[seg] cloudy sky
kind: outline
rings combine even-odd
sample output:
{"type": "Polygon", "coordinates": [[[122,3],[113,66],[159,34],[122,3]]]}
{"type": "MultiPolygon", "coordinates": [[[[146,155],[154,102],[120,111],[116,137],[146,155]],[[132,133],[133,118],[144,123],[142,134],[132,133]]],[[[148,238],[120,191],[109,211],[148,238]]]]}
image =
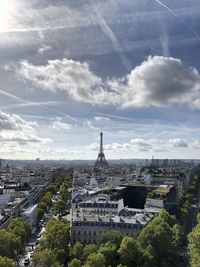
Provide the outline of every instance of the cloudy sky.
{"type": "Polygon", "coordinates": [[[32,159],[36,158],[47,159],[95,159],[98,152],[99,134],[102,129],[104,133],[104,147],[107,158],[151,158],[153,154],[155,158],[199,158],[200,152],[200,37],[200,0],[133,0],[55,0],[0,0],[0,158],[32,159]]]}

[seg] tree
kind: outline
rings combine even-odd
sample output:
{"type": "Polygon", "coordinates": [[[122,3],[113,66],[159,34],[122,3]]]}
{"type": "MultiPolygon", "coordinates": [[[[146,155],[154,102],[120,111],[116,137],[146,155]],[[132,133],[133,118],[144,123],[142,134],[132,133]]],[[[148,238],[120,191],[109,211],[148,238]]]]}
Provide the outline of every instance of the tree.
{"type": "Polygon", "coordinates": [[[14,262],[10,259],[9,258],[0,256],[0,267],[14,267],[14,262]]]}
{"type": "MultiPolygon", "coordinates": [[[[190,261],[190,266],[193,267],[199,267],[200,251],[200,221],[197,225],[189,235],[188,238],[189,242],[188,249],[189,247],[190,261]]],[[[197,216],[198,222],[200,218],[200,215],[197,216]]]]}
{"type": "Polygon", "coordinates": [[[46,206],[50,205],[52,197],[53,196],[51,192],[46,192],[44,196],[41,201],[42,202],[44,202],[48,205],[46,206]]]}
{"type": "Polygon", "coordinates": [[[42,219],[43,215],[44,217],[45,210],[41,209],[42,208],[37,208],[37,215],[38,221],[42,219]]]}
{"type": "Polygon", "coordinates": [[[20,237],[15,235],[15,234],[4,229],[0,230],[0,254],[1,256],[5,256],[9,258],[14,259],[16,258],[16,254],[17,256],[22,250],[21,240],[20,237]]]}
{"type": "Polygon", "coordinates": [[[142,255],[142,251],[138,243],[135,239],[131,237],[125,236],[122,241],[120,247],[118,251],[120,258],[120,262],[128,267],[137,266],[137,267],[141,266],[143,254],[142,255]]]}
{"type": "Polygon", "coordinates": [[[107,231],[103,232],[99,239],[98,243],[99,247],[101,244],[104,244],[108,242],[115,244],[117,248],[119,248],[122,240],[123,239],[123,235],[118,231],[114,230],[110,231],[107,231]]]}
{"type": "Polygon", "coordinates": [[[160,266],[160,267],[168,265],[169,266],[176,266],[177,261],[178,257],[178,251],[180,243],[180,234],[179,227],[174,223],[176,222],[173,217],[169,217],[166,212],[161,212],[160,215],[153,219],[153,221],[148,224],[143,230],[140,234],[138,240],[142,248],[146,250],[148,246],[152,246],[152,251],[154,251],[154,255],[151,255],[155,258],[156,266],[160,266]]]}
{"type": "Polygon", "coordinates": [[[73,259],[72,260],[68,265],[68,267],[81,267],[81,261],[79,259],[75,258],[73,259]]]}
{"type": "Polygon", "coordinates": [[[80,260],[82,260],[83,254],[83,245],[78,241],[79,242],[75,242],[77,243],[72,247],[70,251],[70,255],[72,258],[76,258],[80,260]]]}
{"type": "Polygon", "coordinates": [[[118,262],[118,257],[119,259],[117,252],[117,246],[110,241],[106,243],[101,245],[98,251],[99,252],[103,255],[104,255],[105,258],[106,266],[116,266],[118,262]]]}
{"type": "Polygon", "coordinates": [[[61,188],[60,191],[60,199],[64,201],[66,201],[69,195],[68,190],[68,184],[65,183],[61,188]]]}
{"type": "Polygon", "coordinates": [[[41,242],[41,246],[42,248],[46,248],[54,252],[55,257],[57,260],[58,258],[60,263],[63,263],[68,255],[68,246],[70,237],[69,228],[69,224],[62,220],[59,221],[55,219],[52,219],[47,223],[45,233],[44,231],[44,236],[41,242]]]}
{"type": "Polygon", "coordinates": [[[53,194],[57,193],[56,192],[56,186],[53,184],[49,185],[47,188],[47,192],[51,192],[53,194]]]}
{"type": "Polygon", "coordinates": [[[105,263],[105,259],[103,255],[100,253],[93,253],[89,255],[86,261],[86,262],[85,266],[90,267],[106,267],[105,263]]]}
{"type": "Polygon", "coordinates": [[[162,209],[159,214],[159,218],[160,218],[165,222],[171,227],[175,225],[176,223],[177,225],[177,221],[175,216],[169,214],[166,210],[162,209]]]}
{"type": "Polygon", "coordinates": [[[40,203],[39,201],[38,208],[43,210],[44,211],[48,210],[47,209],[48,204],[46,202],[42,201],[40,203]]]}
{"type": "Polygon", "coordinates": [[[26,242],[28,238],[31,234],[31,226],[21,218],[15,218],[11,220],[8,227],[8,231],[14,233],[15,235],[20,237],[22,245],[26,242]]]}
{"type": "Polygon", "coordinates": [[[65,202],[63,200],[59,199],[55,204],[53,208],[54,212],[57,213],[62,213],[65,209],[65,202]]]}
{"type": "Polygon", "coordinates": [[[51,251],[47,249],[43,249],[43,250],[36,251],[36,253],[34,253],[33,260],[34,267],[61,267],[57,261],[56,262],[55,256],[52,251],[51,251]]]}
{"type": "Polygon", "coordinates": [[[87,244],[89,245],[85,245],[83,249],[83,257],[85,261],[89,255],[97,251],[97,246],[94,244],[87,244]]]}

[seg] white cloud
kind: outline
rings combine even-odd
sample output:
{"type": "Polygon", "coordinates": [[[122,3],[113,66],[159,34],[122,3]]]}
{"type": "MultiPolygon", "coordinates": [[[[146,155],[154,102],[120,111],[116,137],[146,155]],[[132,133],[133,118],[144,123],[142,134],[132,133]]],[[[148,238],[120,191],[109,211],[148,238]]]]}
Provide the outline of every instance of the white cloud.
{"type": "Polygon", "coordinates": [[[17,142],[24,143],[24,144],[29,142],[36,143],[50,143],[52,140],[48,138],[41,138],[34,134],[33,133],[16,131],[11,132],[9,131],[4,131],[0,132],[0,141],[9,142],[17,142]]]}
{"type": "Polygon", "coordinates": [[[195,140],[195,141],[191,143],[191,147],[195,149],[200,149],[200,140],[195,140]]]}
{"type": "Polygon", "coordinates": [[[186,142],[179,138],[175,138],[177,139],[170,139],[169,142],[173,147],[187,147],[188,145],[187,146],[186,142]]]}
{"type": "Polygon", "coordinates": [[[46,66],[35,66],[25,61],[21,62],[20,67],[17,71],[20,76],[28,80],[30,80],[38,86],[45,89],[49,89],[54,92],[59,90],[64,91],[72,98],[77,101],[84,102],[88,102],[92,103],[93,99],[93,89],[97,90],[98,85],[101,84],[101,79],[93,74],[90,69],[88,63],[82,63],[72,60],[64,59],[62,60],[50,60],[46,66]]]}
{"type": "Polygon", "coordinates": [[[152,140],[147,140],[147,141],[143,139],[137,138],[135,139],[131,139],[131,141],[130,141],[133,146],[138,147],[143,147],[147,149],[148,148],[149,150],[152,146],[152,140]]]}
{"type": "Polygon", "coordinates": [[[38,49],[38,53],[43,55],[44,53],[45,52],[51,49],[51,46],[48,46],[43,44],[41,48],[38,49]]]}
{"type": "MultiPolygon", "coordinates": [[[[139,151],[137,152],[147,151],[162,152],[171,151],[174,149],[176,149],[188,147],[188,144],[179,138],[175,139],[166,140],[154,139],[148,139],[134,138],[136,139],[131,139],[129,143],[117,143],[105,144],[104,146],[104,150],[107,151],[115,151],[115,152],[123,150],[124,151],[139,151]]],[[[95,143],[87,147],[93,151],[98,151],[99,149],[99,144],[95,143]]],[[[196,141],[193,143],[193,147],[198,148],[198,145],[200,149],[200,143],[196,141]]]]}
{"type": "Polygon", "coordinates": [[[10,114],[3,112],[0,111],[0,131],[5,130],[11,130],[9,131],[18,130],[30,130],[32,129],[31,125],[34,123],[35,125],[35,122],[30,122],[30,123],[24,120],[19,116],[15,114],[10,114]]]}
{"type": "MultiPolygon", "coordinates": [[[[124,150],[128,151],[126,150],[131,150],[133,148],[131,144],[127,143],[121,143],[123,144],[117,143],[111,143],[113,144],[108,144],[104,145],[104,150],[107,151],[113,151],[124,150]]],[[[87,147],[90,150],[95,151],[99,151],[99,144],[95,143],[92,144],[87,147]]]]}
{"type": "Polygon", "coordinates": [[[134,69],[127,77],[125,85],[125,91],[122,96],[124,98],[122,104],[123,107],[152,107],[162,107],[166,106],[170,104],[183,104],[192,105],[195,100],[199,97],[200,87],[200,76],[196,69],[186,68],[183,64],[179,59],[154,56],[155,57],[150,57],[139,66],[134,69]]]}
{"type": "Polygon", "coordinates": [[[135,68],[126,76],[119,79],[115,78],[111,80],[104,81],[92,72],[88,63],[80,63],[82,62],[67,59],[59,60],[50,60],[46,66],[36,66],[25,61],[20,63],[20,67],[15,70],[22,77],[33,82],[37,86],[54,92],[61,91],[65,91],[70,97],[76,101],[102,105],[115,105],[123,108],[164,107],[171,104],[186,105],[192,108],[200,108],[200,102],[199,98],[200,92],[200,75],[196,69],[188,68],[178,59],[156,56],[149,58],[140,65],[135,68]]]}
{"type": "Polygon", "coordinates": [[[72,127],[71,124],[70,124],[63,122],[60,118],[56,118],[58,119],[54,121],[50,127],[51,128],[54,130],[59,131],[65,130],[69,131],[71,128],[72,127]]]}
{"type": "Polygon", "coordinates": [[[26,143],[30,142],[37,143],[48,143],[52,141],[48,138],[39,138],[33,126],[38,126],[37,122],[30,121],[30,122],[26,121],[19,116],[15,114],[10,114],[3,112],[0,111],[0,141],[3,142],[15,142],[26,143]]]}
{"type": "Polygon", "coordinates": [[[106,117],[98,116],[96,116],[94,117],[95,121],[110,121],[110,119],[106,117]]]}

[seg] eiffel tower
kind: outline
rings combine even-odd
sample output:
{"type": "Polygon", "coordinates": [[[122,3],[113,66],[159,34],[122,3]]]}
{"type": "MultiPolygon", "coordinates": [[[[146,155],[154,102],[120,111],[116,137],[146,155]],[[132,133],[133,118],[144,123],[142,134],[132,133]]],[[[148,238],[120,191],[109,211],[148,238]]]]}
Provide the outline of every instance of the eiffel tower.
{"type": "Polygon", "coordinates": [[[105,155],[103,151],[103,134],[101,131],[100,136],[100,148],[98,156],[94,166],[96,168],[104,169],[104,168],[108,167],[108,164],[106,160],[105,155]]]}

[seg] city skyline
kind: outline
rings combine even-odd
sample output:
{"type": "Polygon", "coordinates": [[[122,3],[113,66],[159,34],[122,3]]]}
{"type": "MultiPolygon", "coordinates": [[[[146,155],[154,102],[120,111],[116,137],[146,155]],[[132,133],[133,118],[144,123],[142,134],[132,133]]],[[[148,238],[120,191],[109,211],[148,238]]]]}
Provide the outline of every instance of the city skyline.
{"type": "Polygon", "coordinates": [[[200,145],[199,133],[200,129],[199,117],[200,113],[200,64],[198,59],[200,46],[199,18],[200,14],[200,3],[196,0],[178,0],[172,3],[170,0],[130,1],[109,0],[105,2],[99,0],[86,2],[69,0],[47,1],[3,0],[0,5],[0,120],[0,158],[19,159],[96,159],[99,149],[99,132],[104,131],[104,148],[106,159],[131,158],[165,158],[193,158],[199,159],[200,145]]]}

